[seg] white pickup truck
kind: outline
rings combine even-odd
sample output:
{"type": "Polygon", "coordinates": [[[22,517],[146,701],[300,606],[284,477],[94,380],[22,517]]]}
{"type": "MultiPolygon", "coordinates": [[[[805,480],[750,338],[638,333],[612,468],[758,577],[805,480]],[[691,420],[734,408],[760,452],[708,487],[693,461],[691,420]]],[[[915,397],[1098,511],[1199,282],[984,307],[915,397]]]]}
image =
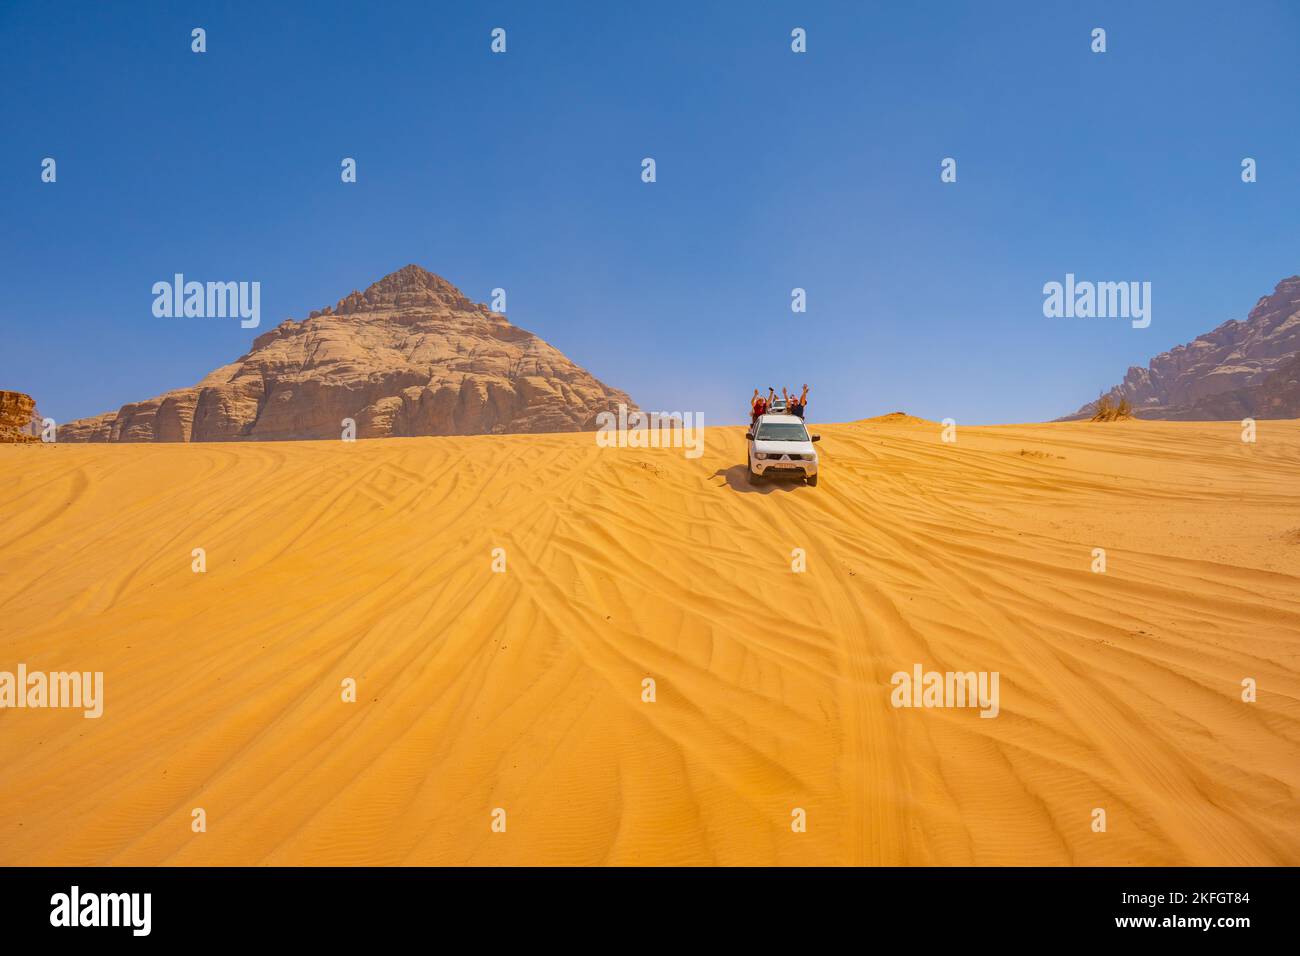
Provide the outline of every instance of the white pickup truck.
{"type": "Polygon", "coordinates": [[[780,414],[764,414],[752,424],[746,435],[748,447],[748,472],[750,483],[756,483],[766,477],[787,476],[805,478],[810,486],[816,487],[818,478],[818,455],[812,444],[820,440],[820,435],[809,435],[802,419],[794,415],[780,414]]]}

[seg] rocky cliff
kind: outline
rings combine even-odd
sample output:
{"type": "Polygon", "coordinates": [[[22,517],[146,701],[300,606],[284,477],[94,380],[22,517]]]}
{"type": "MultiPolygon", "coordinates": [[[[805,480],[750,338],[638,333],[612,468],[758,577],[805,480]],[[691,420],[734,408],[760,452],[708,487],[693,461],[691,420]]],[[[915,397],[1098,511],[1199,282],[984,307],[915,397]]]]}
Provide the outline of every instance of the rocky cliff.
{"type": "MultiPolygon", "coordinates": [[[[1146,368],[1131,367],[1122,382],[1108,391],[1116,401],[1127,397],[1139,417],[1193,420],[1224,420],[1245,418],[1300,418],[1300,275],[1279,282],[1272,295],[1261,298],[1245,320],[1231,320],[1191,342],[1154,357],[1146,368]]],[[[1088,403],[1068,419],[1090,416],[1095,401],[1088,403]]]]}
{"type": "Polygon", "coordinates": [[[213,371],[197,385],[124,406],[113,412],[68,423],[58,428],[58,441],[217,441],[340,438],[345,418],[355,420],[357,437],[543,432],[594,430],[596,415],[624,403],[635,408],[627,393],[606,386],[547,343],[480,304],[473,303],[449,282],[413,264],[299,321],[287,320],[254,340],[251,350],[233,363],[213,371]]]}
{"type": "Polygon", "coordinates": [[[40,420],[34,399],[25,393],[0,390],[0,443],[22,443],[39,441],[40,427],[40,420]]]}

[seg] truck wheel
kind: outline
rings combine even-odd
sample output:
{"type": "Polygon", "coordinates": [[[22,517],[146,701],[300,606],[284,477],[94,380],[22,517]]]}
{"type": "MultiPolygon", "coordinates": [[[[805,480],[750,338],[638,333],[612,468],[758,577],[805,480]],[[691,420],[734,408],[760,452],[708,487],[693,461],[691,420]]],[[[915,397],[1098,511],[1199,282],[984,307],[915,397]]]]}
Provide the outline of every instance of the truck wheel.
{"type": "Polygon", "coordinates": [[[812,487],[816,487],[818,482],[818,475],[814,474],[807,479],[808,485],[812,487]]]}
{"type": "Polygon", "coordinates": [[[747,468],[748,481],[750,485],[759,485],[761,478],[761,476],[757,474],[751,469],[747,468]]]}

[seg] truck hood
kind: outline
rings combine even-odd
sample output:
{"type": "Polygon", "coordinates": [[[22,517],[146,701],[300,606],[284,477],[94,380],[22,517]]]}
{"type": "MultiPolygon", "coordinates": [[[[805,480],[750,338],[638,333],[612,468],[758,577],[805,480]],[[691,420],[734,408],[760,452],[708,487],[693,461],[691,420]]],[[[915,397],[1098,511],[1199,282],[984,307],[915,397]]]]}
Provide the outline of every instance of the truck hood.
{"type": "Polygon", "coordinates": [[[799,442],[785,441],[773,441],[757,440],[753,442],[755,453],[761,452],[769,454],[795,454],[806,455],[813,454],[815,450],[812,442],[808,441],[799,442]]]}

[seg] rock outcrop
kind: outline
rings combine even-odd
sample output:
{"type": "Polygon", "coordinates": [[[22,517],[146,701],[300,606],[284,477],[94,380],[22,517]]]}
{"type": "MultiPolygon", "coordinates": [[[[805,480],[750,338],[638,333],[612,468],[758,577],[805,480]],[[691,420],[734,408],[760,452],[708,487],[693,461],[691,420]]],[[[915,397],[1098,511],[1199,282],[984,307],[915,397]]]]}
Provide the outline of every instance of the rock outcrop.
{"type": "MultiPolygon", "coordinates": [[[[1280,281],[1273,294],[1260,299],[1245,321],[1231,320],[1190,343],[1179,346],[1152,359],[1147,368],[1132,367],[1122,382],[1107,392],[1116,402],[1127,397],[1138,417],[1189,420],[1229,420],[1250,417],[1262,419],[1300,417],[1300,275],[1280,281]]],[[[1090,417],[1096,402],[1089,402],[1066,420],[1090,417]]]]}
{"type": "Polygon", "coordinates": [[[355,421],[357,437],[518,433],[594,430],[599,412],[635,405],[626,393],[606,386],[547,343],[480,304],[473,303],[449,282],[413,264],[299,321],[288,320],[256,338],[248,354],[216,370],[194,386],[59,426],[58,441],[218,441],[340,438],[344,418],[355,421]]]}
{"type": "Polygon", "coordinates": [[[40,429],[40,420],[35,401],[31,396],[21,392],[0,390],[0,443],[23,443],[39,441],[40,429]]]}

